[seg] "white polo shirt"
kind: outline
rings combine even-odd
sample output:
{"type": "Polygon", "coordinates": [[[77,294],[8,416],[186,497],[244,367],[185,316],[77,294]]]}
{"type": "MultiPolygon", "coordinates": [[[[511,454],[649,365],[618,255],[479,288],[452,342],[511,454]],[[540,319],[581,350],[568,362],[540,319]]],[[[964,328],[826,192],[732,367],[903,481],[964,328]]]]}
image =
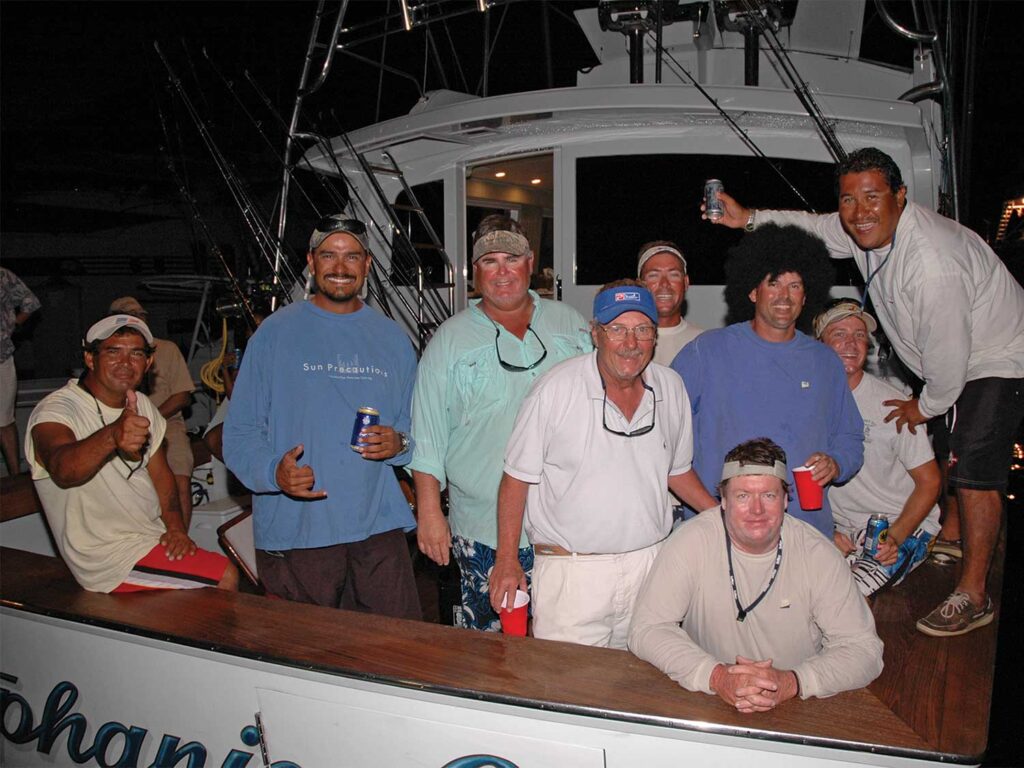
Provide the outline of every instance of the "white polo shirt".
{"type": "Polygon", "coordinates": [[[621,432],[633,432],[651,424],[653,415],[655,429],[641,436],[626,437],[604,430],[602,419],[604,393],[596,362],[596,352],[564,361],[538,379],[521,405],[505,456],[504,472],[530,485],[523,524],[531,544],[554,544],[579,553],[623,553],[650,546],[664,539],[671,530],[673,501],[667,486],[668,477],[690,471],[692,459],[692,433],[689,400],[681,379],[673,370],[651,362],[641,377],[654,393],[646,392],[632,420],[628,421],[609,399],[603,413],[609,428],[621,432]]]}

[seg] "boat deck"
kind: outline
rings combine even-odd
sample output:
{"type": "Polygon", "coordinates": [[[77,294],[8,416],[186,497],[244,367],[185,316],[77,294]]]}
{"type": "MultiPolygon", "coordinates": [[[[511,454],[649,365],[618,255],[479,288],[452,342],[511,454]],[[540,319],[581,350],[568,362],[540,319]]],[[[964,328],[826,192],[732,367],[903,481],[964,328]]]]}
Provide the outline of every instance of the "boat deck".
{"type": "MultiPolygon", "coordinates": [[[[879,596],[872,606],[885,647],[885,671],[870,687],[826,699],[794,700],[769,713],[745,717],[712,696],[684,691],[660,672],[626,652],[524,638],[480,634],[452,628],[314,607],[212,589],[115,596],[81,591],[60,559],[4,548],[0,552],[0,606],[277,664],[469,699],[661,727],[941,761],[977,764],[986,748],[997,635],[997,623],[961,637],[940,640],[915,632],[914,621],[951,591],[957,567],[921,566],[905,587],[879,596]]],[[[993,595],[1001,594],[1003,545],[993,572],[993,595]]]]}

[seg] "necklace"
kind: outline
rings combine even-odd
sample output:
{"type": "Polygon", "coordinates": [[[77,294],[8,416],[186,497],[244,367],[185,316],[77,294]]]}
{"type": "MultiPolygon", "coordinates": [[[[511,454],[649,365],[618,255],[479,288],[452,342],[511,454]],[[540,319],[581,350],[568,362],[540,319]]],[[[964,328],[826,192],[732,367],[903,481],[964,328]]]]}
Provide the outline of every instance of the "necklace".
{"type": "Polygon", "coordinates": [[[894,251],[896,242],[896,237],[894,232],[890,245],[890,248],[883,259],[874,270],[871,270],[870,263],[873,252],[872,250],[865,251],[865,262],[868,273],[865,283],[863,299],[861,303],[861,309],[865,308],[869,298],[868,292],[871,284],[874,278],[885,265],[894,251]]]}
{"type": "Polygon", "coordinates": [[[769,592],[775,581],[780,569],[783,550],[782,536],[780,532],[776,555],[768,584],[752,603],[745,608],[742,605],[738,594],[731,552],[731,538],[725,525],[724,510],[721,511],[723,526],[725,530],[726,547],[730,581],[737,612],[737,622],[743,622],[748,614],[753,611],[769,592]]]}
{"type": "MultiPolygon", "coordinates": [[[[141,468],[144,462],[146,446],[144,445],[140,453],[140,457],[136,466],[133,468],[123,456],[119,448],[114,451],[118,458],[128,471],[128,475],[125,479],[130,480],[134,473],[141,468]]],[[[79,380],[78,384],[83,389],[92,397],[99,418],[103,427],[108,426],[103,417],[97,398],[83,380],[79,380]]]]}

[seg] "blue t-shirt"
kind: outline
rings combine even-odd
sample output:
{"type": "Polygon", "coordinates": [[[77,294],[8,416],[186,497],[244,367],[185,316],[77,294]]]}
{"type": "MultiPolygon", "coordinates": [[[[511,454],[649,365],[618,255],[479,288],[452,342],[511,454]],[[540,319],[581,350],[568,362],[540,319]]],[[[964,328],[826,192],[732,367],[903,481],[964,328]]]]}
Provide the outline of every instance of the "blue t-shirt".
{"type": "Polygon", "coordinates": [[[799,332],[788,342],[764,341],[747,322],[705,332],[682,349],[671,366],[681,375],[689,395],[694,421],[694,469],[712,494],[720,479],[726,452],[750,438],[769,437],[786,452],[791,490],[788,512],[816,527],[831,539],[834,525],[826,491],[822,510],[806,512],[800,509],[792,477],[792,467],[799,466],[814,452],[825,452],[837,461],[841,475],[834,482],[842,482],[853,476],[863,462],[863,424],[840,361],[831,349],[799,332]]]}
{"type": "Polygon", "coordinates": [[[254,523],[256,547],[275,550],[318,547],[360,541],[378,533],[415,527],[412,513],[399,487],[392,466],[408,463],[411,450],[385,462],[364,459],[349,446],[356,410],[366,405],[380,411],[380,423],[408,433],[410,426],[410,407],[416,360],[410,340],[395,323],[367,305],[352,314],[334,314],[305,301],[285,307],[266,319],[249,343],[235,387],[224,429],[224,452],[227,465],[254,493],[254,523]],[[296,500],[278,491],[274,472],[283,455],[300,443],[305,447],[298,464],[312,466],[315,478],[314,490],[327,490],[327,499],[296,500]]]}

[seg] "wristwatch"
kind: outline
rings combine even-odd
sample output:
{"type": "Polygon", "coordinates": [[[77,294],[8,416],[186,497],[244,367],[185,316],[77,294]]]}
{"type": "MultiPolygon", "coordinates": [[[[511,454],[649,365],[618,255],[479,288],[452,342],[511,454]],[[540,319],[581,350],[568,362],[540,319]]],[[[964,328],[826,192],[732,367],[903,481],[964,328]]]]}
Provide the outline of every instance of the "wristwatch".
{"type": "Polygon", "coordinates": [[[408,451],[411,444],[411,440],[408,434],[403,432],[397,432],[401,442],[401,448],[397,455],[403,454],[408,451]]]}
{"type": "Polygon", "coordinates": [[[755,228],[755,223],[756,209],[751,209],[746,223],[744,226],[744,230],[747,232],[752,232],[755,228]]]}

